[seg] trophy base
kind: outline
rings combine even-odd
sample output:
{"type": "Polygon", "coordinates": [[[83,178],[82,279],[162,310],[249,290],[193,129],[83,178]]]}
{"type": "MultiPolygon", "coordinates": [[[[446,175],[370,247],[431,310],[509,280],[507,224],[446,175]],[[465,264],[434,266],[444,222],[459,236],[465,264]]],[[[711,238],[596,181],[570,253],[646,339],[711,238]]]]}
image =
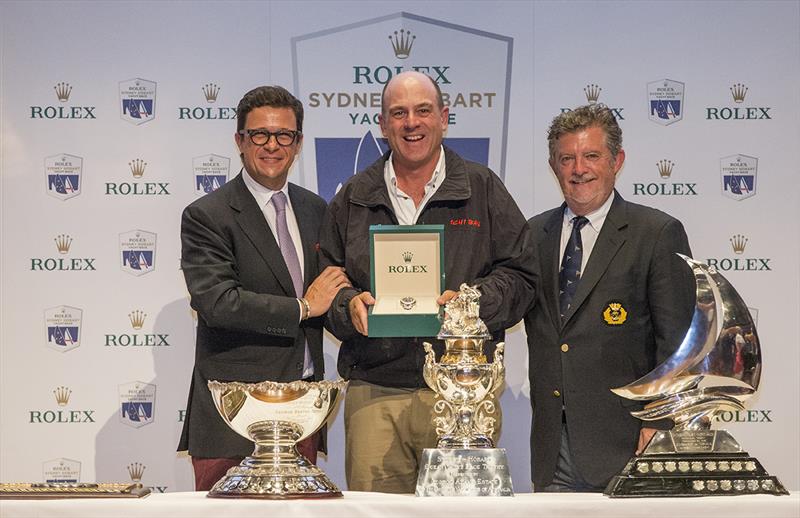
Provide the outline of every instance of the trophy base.
{"type": "Polygon", "coordinates": [[[707,431],[657,432],[641,456],[631,458],[621,473],[610,481],[604,492],[607,497],[616,498],[699,496],[757,494],[788,495],[789,493],[775,476],[770,476],[757,459],[744,452],[729,432],[722,430],[707,431]]]}
{"type": "Polygon", "coordinates": [[[225,476],[214,485],[206,496],[213,498],[248,498],[271,499],[330,498],[341,497],[342,493],[326,474],[304,457],[298,455],[295,459],[283,460],[261,459],[250,457],[245,458],[240,465],[229,469],[225,476]]]}
{"type": "Polygon", "coordinates": [[[434,496],[513,496],[513,489],[505,449],[495,448],[433,449],[423,449],[422,464],[418,478],[415,495],[423,497],[434,496]]]}

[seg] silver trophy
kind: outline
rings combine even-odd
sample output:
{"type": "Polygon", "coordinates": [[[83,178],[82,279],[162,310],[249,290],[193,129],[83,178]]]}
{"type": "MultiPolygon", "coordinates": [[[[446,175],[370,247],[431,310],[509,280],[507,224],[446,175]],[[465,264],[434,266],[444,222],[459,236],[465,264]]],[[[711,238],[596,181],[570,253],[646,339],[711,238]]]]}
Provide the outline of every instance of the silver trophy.
{"type": "Polygon", "coordinates": [[[416,496],[513,496],[513,490],[505,450],[495,448],[492,438],[499,410],[495,395],[503,385],[504,374],[503,357],[504,343],[497,344],[492,363],[488,363],[483,351],[483,341],[491,336],[479,316],[479,290],[462,283],[458,295],[446,304],[444,320],[437,338],[444,340],[446,349],[440,361],[436,362],[432,344],[425,342],[426,360],[423,372],[426,383],[436,394],[437,400],[433,407],[434,415],[432,420],[439,438],[436,449],[424,449],[416,490],[416,496]]]}
{"type": "Polygon", "coordinates": [[[670,419],[676,424],[671,431],[658,431],[640,456],[633,457],[620,474],[612,479],[605,490],[606,495],[612,497],[730,495],[745,494],[789,494],[778,479],[768,474],[757,459],[750,456],[727,431],[710,429],[714,416],[723,411],[739,411],[745,408],[743,402],[755,393],[759,385],[762,365],[760,344],[754,323],[747,307],[732,285],[712,267],[679,254],[693,270],[696,286],[696,306],[691,324],[683,341],[674,354],[645,376],[623,387],[612,389],[614,393],[632,400],[654,400],[633,415],[645,421],[670,419]]]}
{"type": "Polygon", "coordinates": [[[209,497],[238,497],[275,499],[341,497],[341,493],[324,472],[298,453],[295,443],[310,436],[322,426],[335,408],[338,397],[347,384],[345,380],[308,382],[298,381],[283,383],[266,381],[255,384],[209,381],[208,386],[217,409],[225,422],[237,433],[255,442],[254,452],[237,466],[229,469],[225,476],[215,484],[209,493],[209,497]]]}

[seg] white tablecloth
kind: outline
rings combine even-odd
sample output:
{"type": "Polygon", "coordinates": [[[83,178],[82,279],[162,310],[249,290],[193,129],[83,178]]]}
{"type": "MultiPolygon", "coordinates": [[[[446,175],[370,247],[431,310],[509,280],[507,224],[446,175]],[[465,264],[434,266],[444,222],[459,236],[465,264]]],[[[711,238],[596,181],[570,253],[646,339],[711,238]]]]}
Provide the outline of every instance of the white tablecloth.
{"type": "Polygon", "coordinates": [[[204,492],[153,494],[141,499],[9,500],[0,500],[0,518],[56,517],[60,518],[125,517],[158,518],[206,517],[247,518],[267,517],[316,518],[352,517],[379,518],[405,517],[424,518],[433,516],[459,518],[536,518],[585,516],[593,518],[614,517],[677,518],[692,517],[747,518],[800,517],[800,491],[781,497],[764,495],[690,498],[658,498],[610,499],[599,494],[518,494],[513,497],[452,497],[418,498],[411,495],[395,495],[359,492],[345,492],[343,498],[308,500],[207,499],[204,492]]]}

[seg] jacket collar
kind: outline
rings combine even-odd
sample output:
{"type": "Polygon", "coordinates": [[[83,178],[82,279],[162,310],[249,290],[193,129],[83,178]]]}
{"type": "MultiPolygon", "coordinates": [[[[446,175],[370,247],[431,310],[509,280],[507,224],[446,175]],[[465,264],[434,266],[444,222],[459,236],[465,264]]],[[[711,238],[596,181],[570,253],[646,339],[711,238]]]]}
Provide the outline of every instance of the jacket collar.
{"type": "MultiPolygon", "coordinates": [[[[384,180],[384,166],[392,153],[388,152],[365,170],[358,174],[360,182],[354,184],[351,201],[357,204],[369,207],[384,206],[391,209],[392,205],[389,198],[388,189],[384,180]]],[[[443,146],[445,154],[446,176],[444,181],[429,202],[446,200],[447,201],[465,200],[471,196],[471,189],[464,160],[447,146],[443,146]]]]}

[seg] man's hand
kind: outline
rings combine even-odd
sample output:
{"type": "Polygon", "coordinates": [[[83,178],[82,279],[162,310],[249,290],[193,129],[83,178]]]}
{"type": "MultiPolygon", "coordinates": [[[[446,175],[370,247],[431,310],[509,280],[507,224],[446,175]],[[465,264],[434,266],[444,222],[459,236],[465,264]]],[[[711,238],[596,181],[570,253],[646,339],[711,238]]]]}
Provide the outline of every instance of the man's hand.
{"type": "Polygon", "coordinates": [[[374,305],[376,301],[369,291],[364,291],[353,297],[349,303],[349,309],[351,321],[357,332],[365,336],[368,335],[368,305],[374,305]]]}
{"type": "Polygon", "coordinates": [[[319,316],[327,312],[334,298],[340,289],[351,286],[350,282],[344,272],[344,268],[341,267],[329,266],[314,280],[308,288],[304,297],[309,305],[309,318],[319,316]]]}
{"type": "Polygon", "coordinates": [[[441,295],[436,301],[439,306],[444,306],[448,302],[458,295],[458,292],[451,290],[445,290],[441,295]]]}
{"type": "Polygon", "coordinates": [[[654,435],[658,430],[653,428],[642,427],[640,431],[637,448],[634,455],[640,455],[648,444],[654,435]]]}

